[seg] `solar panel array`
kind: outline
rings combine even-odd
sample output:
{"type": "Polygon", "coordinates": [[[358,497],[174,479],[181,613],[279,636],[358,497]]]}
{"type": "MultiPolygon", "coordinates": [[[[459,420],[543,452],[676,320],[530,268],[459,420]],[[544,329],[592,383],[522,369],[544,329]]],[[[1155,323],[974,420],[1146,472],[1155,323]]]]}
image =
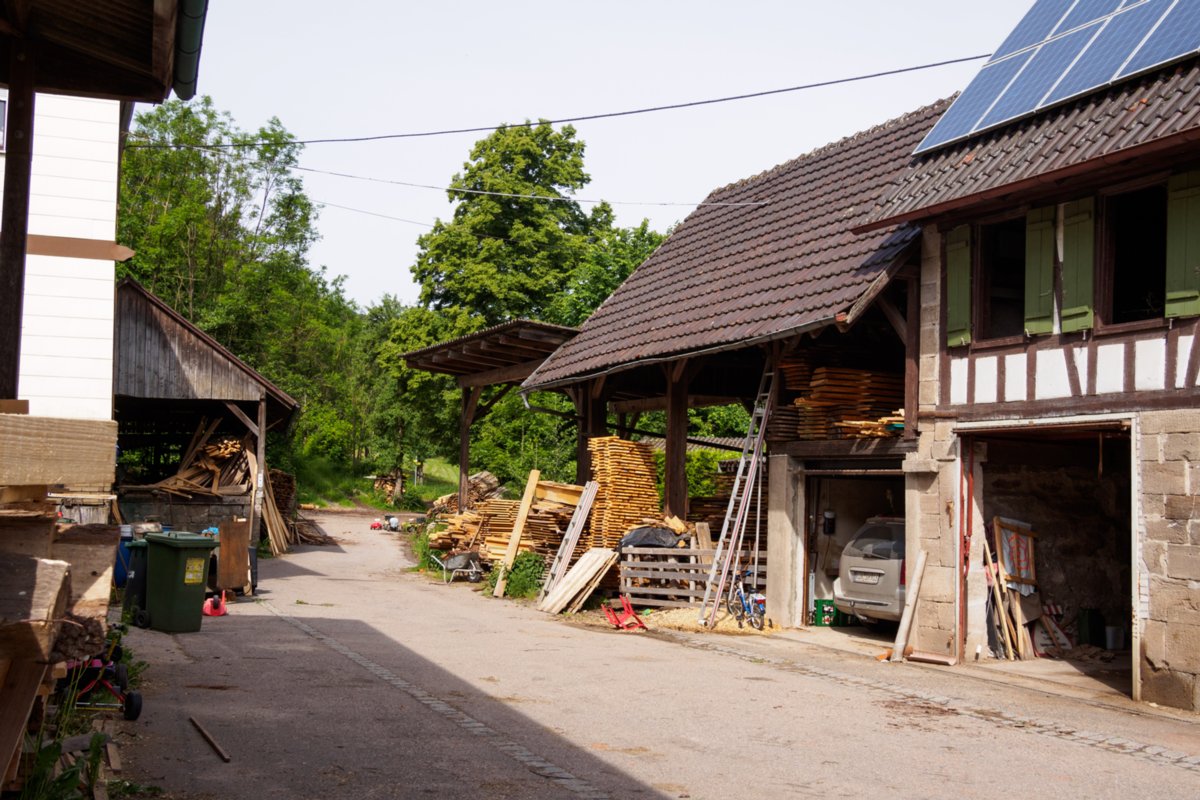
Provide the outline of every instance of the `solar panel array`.
{"type": "Polygon", "coordinates": [[[920,153],[957,141],[1185,57],[1200,52],[1200,0],[1038,0],[991,57],[978,74],[925,137],[915,152],[920,153]]]}

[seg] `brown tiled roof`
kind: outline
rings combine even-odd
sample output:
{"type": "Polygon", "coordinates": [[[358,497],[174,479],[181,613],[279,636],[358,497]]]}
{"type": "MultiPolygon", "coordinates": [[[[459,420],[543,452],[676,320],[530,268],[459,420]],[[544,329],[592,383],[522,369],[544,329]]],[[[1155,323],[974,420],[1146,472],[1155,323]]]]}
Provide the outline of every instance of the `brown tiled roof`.
{"type": "Polygon", "coordinates": [[[1192,60],[1176,67],[1121,84],[990,133],[917,158],[882,197],[865,228],[914,220],[1109,166],[1119,162],[1200,140],[1200,61],[1192,60]]]}
{"type": "Polygon", "coordinates": [[[830,323],[864,294],[875,280],[902,257],[919,232],[913,226],[891,227],[860,236],[850,229],[864,222],[879,193],[894,180],[918,142],[949,102],[942,101],[785,163],[761,174],[712,192],[705,203],[764,203],[744,206],[702,205],[588,318],[579,335],[559,348],[523,385],[527,388],[555,385],[643,361],[761,340],[830,323]]]}

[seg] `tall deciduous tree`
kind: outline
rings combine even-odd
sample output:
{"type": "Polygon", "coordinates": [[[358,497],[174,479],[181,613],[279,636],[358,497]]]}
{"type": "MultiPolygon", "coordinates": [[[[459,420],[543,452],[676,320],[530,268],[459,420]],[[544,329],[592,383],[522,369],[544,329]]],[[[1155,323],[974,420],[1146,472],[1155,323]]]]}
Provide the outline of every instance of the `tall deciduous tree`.
{"type": "Polygon", "coordinates": [[[431,309],[457,307],[472,310],[486,326],[517,317],[547,318],[549,308],[587,253],[591,221],[571,195],[591,180],[583,168],[584,145],[569,125],[557,131],[545,120],[537,125],[502,127],[475,145],[462,171],[453,177],[448,195],[457,204],[450,222],[437,221],[433,230],[419,239],[420,252],[412,273],[421,286],[421,302],[431,309]]]}

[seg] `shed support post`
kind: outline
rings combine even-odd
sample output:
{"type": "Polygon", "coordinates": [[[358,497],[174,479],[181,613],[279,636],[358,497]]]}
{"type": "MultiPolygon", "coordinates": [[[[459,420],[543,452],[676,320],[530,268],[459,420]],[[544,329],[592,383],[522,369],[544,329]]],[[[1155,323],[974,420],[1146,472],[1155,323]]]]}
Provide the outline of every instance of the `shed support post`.
{"type": "Polygon", "coordinates": [[[571,394],[575,407],[578,421],[576,458],[577,462],[576,482],[581,485],[591,478],[591,456],[586,444],[590,438],[607,435],[607,400],[603,395],[597,396],[596,388],[602,389],[602,384],[598,387],[595,381],[590,381],[571,394]]]}
{"type": "Polygon", "coordinates": [[[469,497],[469,445],[470,429],[475,417],[483,386],[462,388],[462,411],[460,420],[459,479],[458,508],[460,512],[467,508],[469,497]]]}
{"type": "Polygon", "coordinates": [[[691,376],[690,370],[671,370],[667,377],[667,413],[664,478],[664,513],[685,519],[687,514],[688,491],[686,473],[686,458],[688,419],[688,390],[691,376]]]}
{"type": "Polygon", "coordinates": [[[0,399],[17,399],[18,386],[30,190],[34,106],[34,61],[32,48],[20,37],[10,37],[10,69],[4,167],[3,206],[0,216],[0,309],[5,310],[0,316],[0,399]]]}
{"type": "Polygon", "coordinates": [[[905,344],[904,427],[903,438],[913,440],[917,436],[920,369],[919,357],[920,339],[920,278],[909,278],[906,282],[907,304],[907,327],[905,344]]]}
{"type": "Polygon", "coordinates": [[[256,546],[262,537],[262,509],[267,478],[267,467],[265,459],[266,421],[266,400],[264,396],[258,403],[256,445],[256,456],[259,474],[257,485],[254,489],[254,499],[250,526],[252,546],[256,546]]]}

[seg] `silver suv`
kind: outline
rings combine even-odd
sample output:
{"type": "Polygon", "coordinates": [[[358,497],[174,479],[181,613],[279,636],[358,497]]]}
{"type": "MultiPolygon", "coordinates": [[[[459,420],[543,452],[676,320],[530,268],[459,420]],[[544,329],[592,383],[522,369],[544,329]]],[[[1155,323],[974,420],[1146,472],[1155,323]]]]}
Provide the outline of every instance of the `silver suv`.
{"type": "Polygon", "coordinates": [[[840,559],[839,576],[834,583],[834,605],[840,612],[857,617],[869,626],[878,621],[896,621],[900,619],[905,600],[905,528],[903,519],[896,517],[872,517],[853,536],[845,546],[840,559]]]}

